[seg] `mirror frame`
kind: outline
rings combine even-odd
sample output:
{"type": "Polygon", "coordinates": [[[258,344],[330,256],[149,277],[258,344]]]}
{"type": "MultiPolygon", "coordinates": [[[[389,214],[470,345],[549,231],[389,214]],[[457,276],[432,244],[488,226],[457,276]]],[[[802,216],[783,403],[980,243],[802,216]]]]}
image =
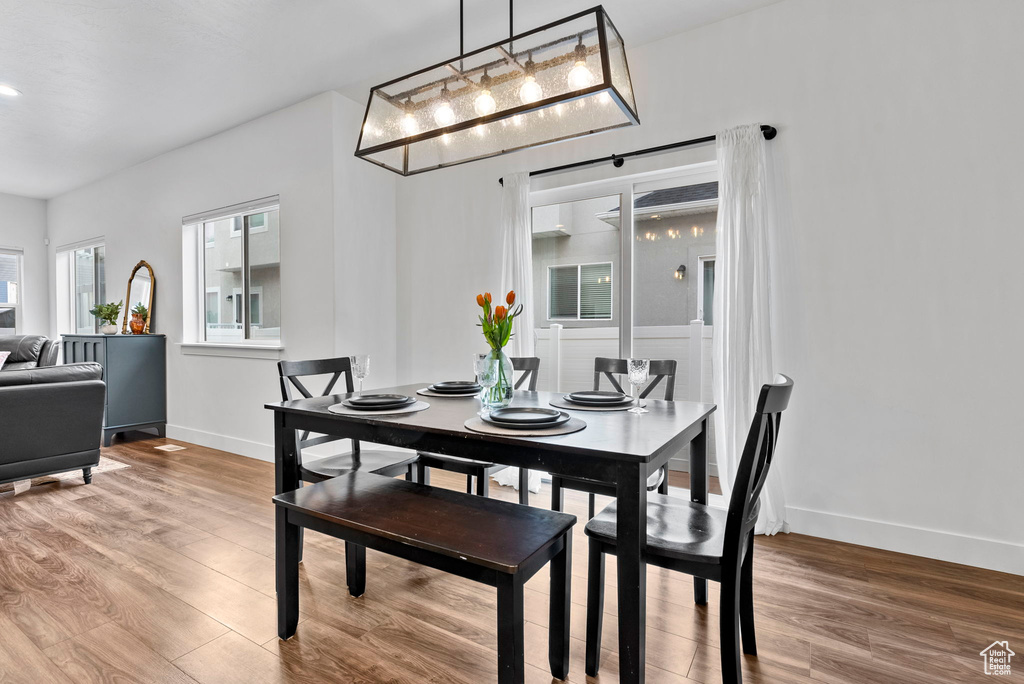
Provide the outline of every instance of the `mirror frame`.
{"type": "Polygon", "coordinates": [[[144,266],[148,271],[151,282],[151,285],[147,307],[149,312],[142,335],[151,333],[151,324],[153,317],[153,306],[155,295],[156,280],[154,272],[151,266],[144,260],[140,260],[133,269],[128,280],[127,290],[125,300],[126,304],[121,334],[125,335],[130,334],[128,322],[131,315],[130,295],[133,280],[137,272],[144,266]]]}

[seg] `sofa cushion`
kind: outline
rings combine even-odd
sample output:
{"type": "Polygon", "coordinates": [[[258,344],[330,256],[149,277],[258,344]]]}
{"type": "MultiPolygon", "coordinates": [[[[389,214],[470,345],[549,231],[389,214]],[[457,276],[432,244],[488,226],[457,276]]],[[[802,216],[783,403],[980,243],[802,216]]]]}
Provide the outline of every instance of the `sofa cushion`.
{"type": "Polygon", "coordinates": [[[11,355],[8,359],[8,364],[29,362],[33,364],[37,363],[48,338],[40,335],[22,335],[18,336],[0,336],[0,351],[10,351],[11,355]]]}
{"type": "Polygon", "coordinates": [[[103,369],[99,363],[86,363],[11,370],[12,371],[0,373],[0,387],[10,386],[48,384],[52,383],[73,382],[102,379],[103,369]]]}

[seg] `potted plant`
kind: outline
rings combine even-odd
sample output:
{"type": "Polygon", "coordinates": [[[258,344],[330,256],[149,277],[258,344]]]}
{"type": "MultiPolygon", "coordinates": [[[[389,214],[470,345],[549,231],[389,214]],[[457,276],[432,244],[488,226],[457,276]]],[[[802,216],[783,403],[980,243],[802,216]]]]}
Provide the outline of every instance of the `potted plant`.
{"type": "Polygon", "coordinates": [[[116,303],[98,304],[90,310],[90,314],[94,316],[104,323],[100,327],[100,331],[106,335],[112,335],[117,333],[117,322],[123,305],[123,301],[116,303]]]}
{"type": "Polygon", "coordinates": [[[523,310],[522,304],[515,308],[516,296],[514,291],[508,291],[505,300],[507,306],[499,305],[491,309],[491,293],[478,294],[476,300],[482,311],[478,323],[491,350],[489,355],[497,366],[497,383],[487,391],[483,401],[490,409],[506,406],[511,403],[513,391],[513,365],[507,355],[503,352],[503,348],[509,341],[512,335],[512,328],[514,320],[523,310]]]}
{"type": "Polygon", "coordinates": [[[129,326],[133,334],[143,334],[145,330],[146,324],[148,317],[148,308],[140,302],[136,306],[131,309],[132,319],[129,323],[129,326]]]}

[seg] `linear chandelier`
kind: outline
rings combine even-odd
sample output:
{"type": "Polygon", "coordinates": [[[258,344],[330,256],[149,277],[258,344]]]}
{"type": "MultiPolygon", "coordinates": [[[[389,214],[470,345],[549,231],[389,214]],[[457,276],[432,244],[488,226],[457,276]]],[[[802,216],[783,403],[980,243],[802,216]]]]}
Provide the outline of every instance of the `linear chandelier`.
{"type": "Polygon", "coordinates": [[[410,175],[639,123],[622,39],[601,5],[521,34],[512,36],[510,3],[510,38],[466,54],[462,48],[458,57],[371,88],[355,155],[403,175],[410,175]]]}

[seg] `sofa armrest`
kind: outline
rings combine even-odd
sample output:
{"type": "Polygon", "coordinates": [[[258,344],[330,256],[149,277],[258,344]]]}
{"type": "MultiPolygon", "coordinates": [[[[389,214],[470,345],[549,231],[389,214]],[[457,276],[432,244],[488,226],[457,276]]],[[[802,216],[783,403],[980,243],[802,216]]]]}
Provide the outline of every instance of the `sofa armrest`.
{"type": "Polygon", "coordinates": [[[0,464],[4,464],[62,454],[80,452],[98,449],[100,444],[105,398],[105,383],[100,380],[78,381],[0,387],[0,464]]]}
{"type": "Polygon", "coordinates": [[[56,364],[58,352],[58,346],[55,340],[47,339],[44,343],[39,355],[38,364],[39,367],[55,366],[56,364]]]}

